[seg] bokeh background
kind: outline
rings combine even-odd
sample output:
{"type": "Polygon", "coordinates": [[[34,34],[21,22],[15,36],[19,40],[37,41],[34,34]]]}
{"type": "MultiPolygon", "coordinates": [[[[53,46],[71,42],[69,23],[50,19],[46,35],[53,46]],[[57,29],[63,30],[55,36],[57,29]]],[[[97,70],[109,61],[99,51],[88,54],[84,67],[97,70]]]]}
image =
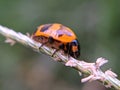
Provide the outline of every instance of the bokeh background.
{"type": "MultiPolygon", "coordinates": [[[[49,23],[55,23],[53,22],[61,23],[71,28],[77,35],[81,45],[81,56],[79,59],[85,60],[89,62],[93,62],[99,57],[104,57],[109,60],[108,64],[104,65],[103,70],[111,68],[114,72],[118,74],[118,79],[120,76],[120,69],[119,71],[120,65],[120,9],[120,0],[0,0],[0,24],[6,26],[15,30],[15,31],[24,33],[29,32],[31,35],[36,29],[36,27],[42,24],[49,23]]],[[[81,78],[76,71],[57,62],[55,62],[48,56],[41,53],[37,53],[26,47],[18,43],[11,47],[9,44],[4,43],[5,38],[0,35],[0,90],[115,90],[113,89],[106,89],[100,82],[82,83],[80,82],[81,78]]]]}

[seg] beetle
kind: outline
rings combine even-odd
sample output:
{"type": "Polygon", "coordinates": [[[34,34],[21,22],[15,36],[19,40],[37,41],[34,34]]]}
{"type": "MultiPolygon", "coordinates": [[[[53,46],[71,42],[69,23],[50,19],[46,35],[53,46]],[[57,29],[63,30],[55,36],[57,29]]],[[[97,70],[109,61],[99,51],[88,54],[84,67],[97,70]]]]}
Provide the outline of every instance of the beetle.
{"type": "Polygon", "coordinates": [[[31,38],[37,42],[39,42],[43,44],[40,46],[46,45],[52,48],[56,49],[56,50],[53,54],[53,56],[55,52],[59,50],[62,50],[69,55],[75,58],[78,58],[80,55],[80,45],[74,32],[69,28],[61,24],[57,23],[54,23],[50,24],[46,24],[40,25],[37,29],[32,35],[31,38]]]}

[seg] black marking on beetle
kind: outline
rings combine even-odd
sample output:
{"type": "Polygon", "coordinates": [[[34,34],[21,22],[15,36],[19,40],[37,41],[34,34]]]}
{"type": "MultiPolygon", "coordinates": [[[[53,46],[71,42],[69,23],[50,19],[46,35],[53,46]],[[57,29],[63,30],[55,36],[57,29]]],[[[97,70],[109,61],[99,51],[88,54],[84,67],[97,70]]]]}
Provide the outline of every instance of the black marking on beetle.
{"type": "Polygon", "coordinates": [[[49,26],[50,28],[52,24],[45,24],[41,29],[40,31],[43,32],[49,29],[49,26]]]}
{"type": "Polygon", "coordinates": [[[62,37],[63,35],[64,34],[59,34],[58,37],[62,37]]]}
{"type": "Polygon", "coordinates": [[[67,30],[65,26],[61,25],[59,30],[57,30],[58,36],[59,37],[63,36],[64,34],[68,36],[72,36],[72,33],[67,30]]]}

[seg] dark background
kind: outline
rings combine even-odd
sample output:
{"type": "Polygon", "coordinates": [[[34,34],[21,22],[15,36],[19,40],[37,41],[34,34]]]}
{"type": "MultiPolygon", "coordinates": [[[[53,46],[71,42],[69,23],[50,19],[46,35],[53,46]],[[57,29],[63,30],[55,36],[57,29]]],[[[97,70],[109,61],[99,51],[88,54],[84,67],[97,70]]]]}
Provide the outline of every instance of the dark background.
{"type": "MultiPolygon", "coordinates": [[[[81,56],[79,59],[85,60],[89,62],[93,62],[100,57],[104,57],[109,60],[108,64],[104,65],[103,70],[111,68],[114,72],[118,74],[119,79],[120,67],[120,59],[119,61],[120,55],[120,0],[0,0],[0,24],[8,27],[13,29],[18,32],[24,33],[29,32],[31,35],[35,31],[37,26],[47,23],[55,23],[53,22],[61,23],[71,28],[76,34],[81,45],[81,56]]],[[[76,71],[59,63],[55,62],[48,56],[41,53],[37,53],[26,47],[18,43],[11,47],[9,44],[4,43],[5,38],[0,35],[0,90],[107,90],[102,84],[98,82],[84,83],[84,84],[80,82],[81,78],[76,71]]],[[[113,89],[108,89],[111,90],[113,89]]]]}

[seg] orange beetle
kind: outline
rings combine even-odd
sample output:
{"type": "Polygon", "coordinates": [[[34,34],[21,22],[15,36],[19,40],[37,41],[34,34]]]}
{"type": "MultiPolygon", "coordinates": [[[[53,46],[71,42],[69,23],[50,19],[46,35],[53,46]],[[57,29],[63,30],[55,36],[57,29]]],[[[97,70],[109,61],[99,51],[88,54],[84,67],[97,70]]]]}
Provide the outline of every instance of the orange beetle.
{"type": "Polygon", "coordinates": [[[71,29],[61,24],[55,23],[51,24],[48,24],[40,25],[34,33],[33,32],[32,39],[38,42],[42,43],[42,47],[44,45],[46,45],[52,48],[55,48],[56,50],[55,52],[61,49],[66,53],[71,56],[75,58],[78,58],[80,55],[80,46],[75,34],[74,33],[71,29]]]}

